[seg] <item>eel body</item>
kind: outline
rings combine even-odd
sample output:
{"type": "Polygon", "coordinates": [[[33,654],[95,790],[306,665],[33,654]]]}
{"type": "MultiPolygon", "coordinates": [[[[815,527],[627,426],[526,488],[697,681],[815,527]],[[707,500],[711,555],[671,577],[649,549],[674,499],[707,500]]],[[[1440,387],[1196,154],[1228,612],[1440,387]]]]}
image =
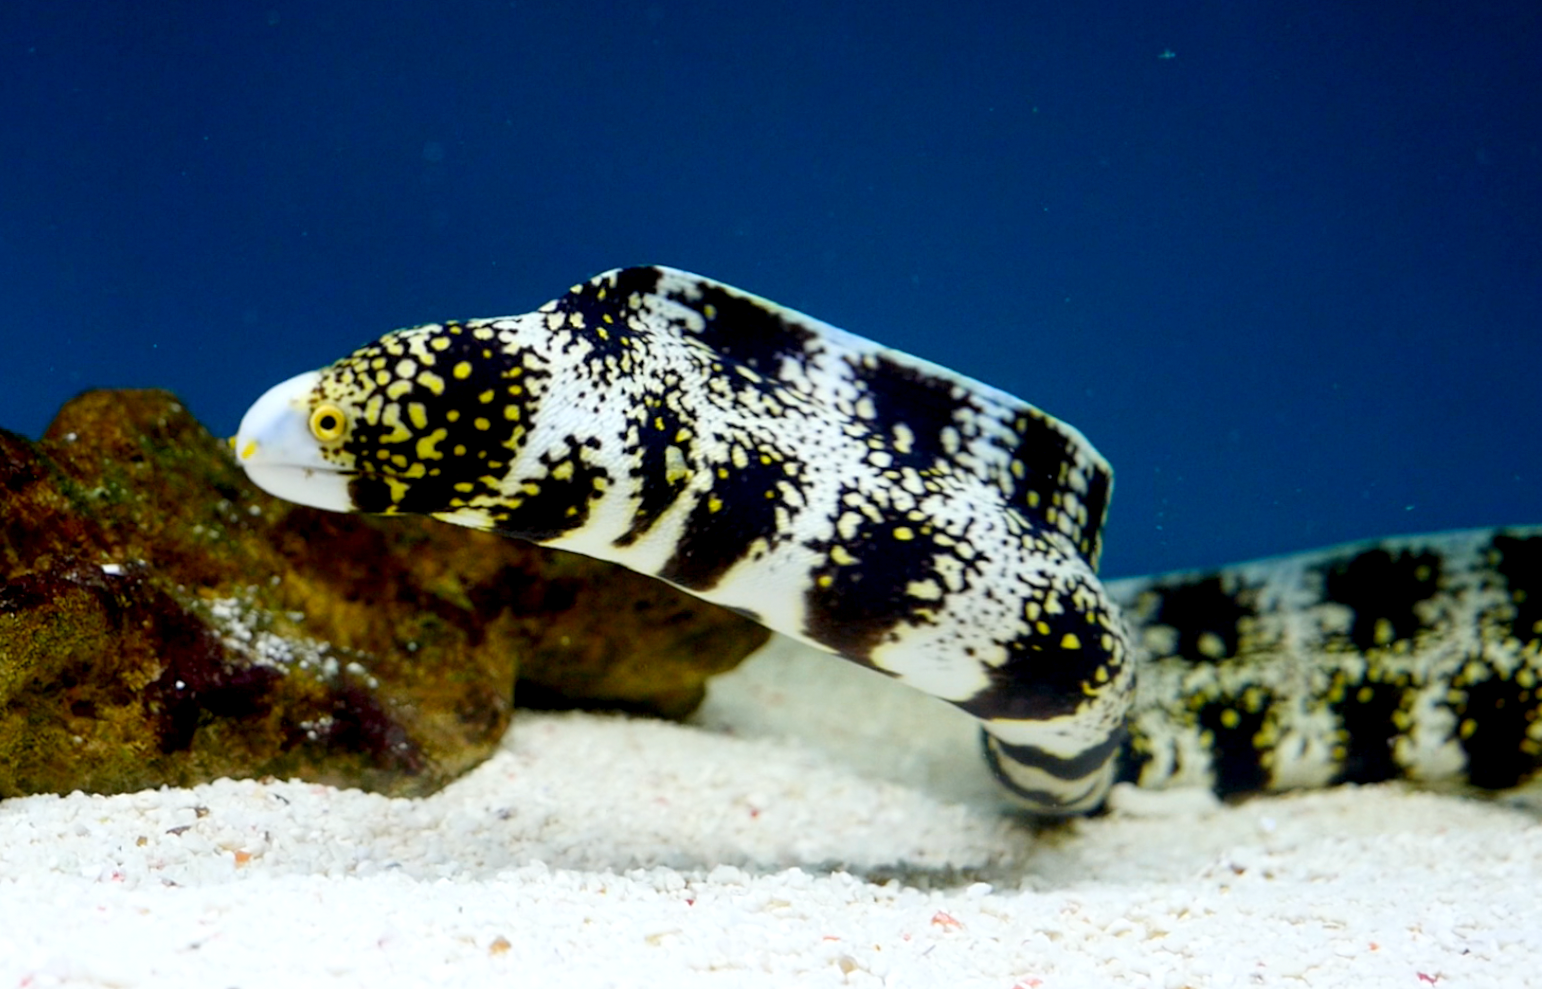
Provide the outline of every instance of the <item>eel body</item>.
{"type": "MultiPolygon", "coordinates": [[[[745,614],[766,626],[947,700],[981,721],[987,761],[1008,792],[1036,813],[1063,814],[1096,808],[1116,778],[1242,788],[1363,778],[1373,763],[1417,774],[1478,736],[1463,713],[1481,690],[1459,664],[1431,675],[1409,672],[1432,630],[1450,625],[1426,597],[1366,624],[1352,591],[1338,594],[1330,563],[1242,570],[1223,578],[1176,578],[1120,587],[1133,627],[1095,574],[1113,472],[1081,433],[1010,394],[704,277],[652,266],[606,272],[529,314],[399,329],[327,367],[275,385],[251,407],[232,443],[256,484],[285,499],[337,511],[423,514],[613,561],[745,614]],[[1309,639],[1317,651],[1258,680],[1253,673],[1268,649],[1309,639]],[[1138,703],[1131,629],[1153,659],[1138,703]],[[1364,759],[1359,728],[1372,723],[1391,755],[1364,759]],[[1220,608],[1197,624],[1188,610],[1220,608]]],[[[1535,768],[1537,635],[1491,667],[1527,693],[1517,701],[1535,768]]],[[[1482,550],[1475,538],[1449,547],[1462,566],[1416,570],[1431,589],[1465,577],[1483,585],[1482,550]]]]}
{"type": "Polygon", "coordinates": [[[1107,585],[1130,627],[1138,672],[1129,746],[1120,761],[1119,778],[1145,787],[1204,786],[1223,794],[1399,779],[1503,789],[1529,782],[1542,770],[1542,526],[1462,531],[1368,542],[1237,565],[1218,571],[1116,581],[1107,585]]]}

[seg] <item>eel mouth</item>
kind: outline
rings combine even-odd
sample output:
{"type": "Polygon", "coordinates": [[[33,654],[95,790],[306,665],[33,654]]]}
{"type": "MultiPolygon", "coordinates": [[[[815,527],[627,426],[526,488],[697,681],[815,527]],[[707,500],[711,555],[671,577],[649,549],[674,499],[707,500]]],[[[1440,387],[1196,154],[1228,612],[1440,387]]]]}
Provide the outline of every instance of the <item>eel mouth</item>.
{"type": "Polygon", "coordinates": [[[348,488],[352,474],[325,459],[323,447],[309,429],[310,402],[321,373],[312,370],[271,387],[249,408],[230,443],[237,460],[253,483],[268,493],[288,501],[331,511],[351,511],[355,508],[348,488]]]}

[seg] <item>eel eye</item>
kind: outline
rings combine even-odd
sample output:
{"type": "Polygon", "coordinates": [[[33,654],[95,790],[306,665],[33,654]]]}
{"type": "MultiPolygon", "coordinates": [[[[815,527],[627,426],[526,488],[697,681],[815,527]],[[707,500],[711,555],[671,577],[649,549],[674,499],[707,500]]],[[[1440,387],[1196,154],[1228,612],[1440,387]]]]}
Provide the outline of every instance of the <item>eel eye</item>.
{"type": "Polygon", "coordinates": [[[314,437],[320,442],[332,442],[342,439],[346,432],[348,419],[342,409],[332,403],[324,403],[316,408],[311,414],[309,421],[309,427],[314,437]]]}

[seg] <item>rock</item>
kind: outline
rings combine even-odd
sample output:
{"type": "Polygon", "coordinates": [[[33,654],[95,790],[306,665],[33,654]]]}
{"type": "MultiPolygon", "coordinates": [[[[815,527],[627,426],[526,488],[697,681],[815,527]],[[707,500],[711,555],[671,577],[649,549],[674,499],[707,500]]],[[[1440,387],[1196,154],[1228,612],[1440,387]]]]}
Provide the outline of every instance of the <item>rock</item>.
{"type": "Polygon", "coordinates": [[[0,430],[0,797],[78,789],[106,793],[232,777],[290,776],[404,796],[430,793],[489,755],[511,719],[516,677],[521,697],[543,706],[609,707],[681,716],[699,703],[707,676],[731,667],[766,639],[761,627],[649,579],[594,560],[419,518],[383,519],[324,513],[278,501],[250,485],[226,449],[163,391],[97,391],[67,403],[38,444],[0,430]]]}

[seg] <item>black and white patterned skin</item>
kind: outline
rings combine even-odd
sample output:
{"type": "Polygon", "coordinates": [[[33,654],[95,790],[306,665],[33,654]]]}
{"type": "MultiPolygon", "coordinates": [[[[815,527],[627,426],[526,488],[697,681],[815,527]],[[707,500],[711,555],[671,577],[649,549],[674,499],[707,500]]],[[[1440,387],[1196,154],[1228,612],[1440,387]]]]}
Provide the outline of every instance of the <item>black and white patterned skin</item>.
{"type": "Polygon", "coordinates": [[[1122,761],[1121,778],[1145,786],[1205,786],[1225,794],[1405,778],[1431,783],[1453,781],[1496,790],[1528,782],[1542,769],[1542,527],[1466,531],[1379,541],[1266,560],[1218,571],[1113,582],[1108,591],[1124,606],[1140,661],[1130,747],[1122,761]]]}
{"type": "Polygon", "coordinates": [[[1004,392],[697,275],[651,267],[611,271],[527,315],[416,327],[389,335],[329,367],[276,387],[249,412],[235,443],[253,480],[282,496],[327,507],[378,513],[420,513],[614,561],[746,614],[766,626],[870,667],[955,704],[983,722],[988,759],[1006,788],[1037,812],[1062,814],[1095,807],[1112,781],[1133,681],[1122,624],[1094,574],[1112,471],[1080,433],[1004,392]],[[302,464],[306,480],[276,481],[274,471],[302,464]],[[285,416],[311,424],[308,434],[274,425],[285,416]],[[323,474],[347,485],[318,495],[323,474]]]}
{"type": "Polygon", "coordinates": [[[950,701],[982,722],[987,761],[1008,792],[1031,811],[1053,815],[1095,809],[1117,778],[1145,786],[1202,785],[1226,793],[1406,777],[1506,787],[1535,777],[1542,760],[1542,529],[1488,531],[1394,540],[1254,563],[1221,571],[1100,584],[1094,574],[1112,481],[1110,467],[1078,432],[1009,394],[716,282],[669,268],[612,270],[527,315],[420,326],[391,333],[330,366],[276,385],[249,410],[233,443],[252,480],[281,498],[340,511],[423,514],[613,561],[734,609],[776,630],[950,701]]]}

